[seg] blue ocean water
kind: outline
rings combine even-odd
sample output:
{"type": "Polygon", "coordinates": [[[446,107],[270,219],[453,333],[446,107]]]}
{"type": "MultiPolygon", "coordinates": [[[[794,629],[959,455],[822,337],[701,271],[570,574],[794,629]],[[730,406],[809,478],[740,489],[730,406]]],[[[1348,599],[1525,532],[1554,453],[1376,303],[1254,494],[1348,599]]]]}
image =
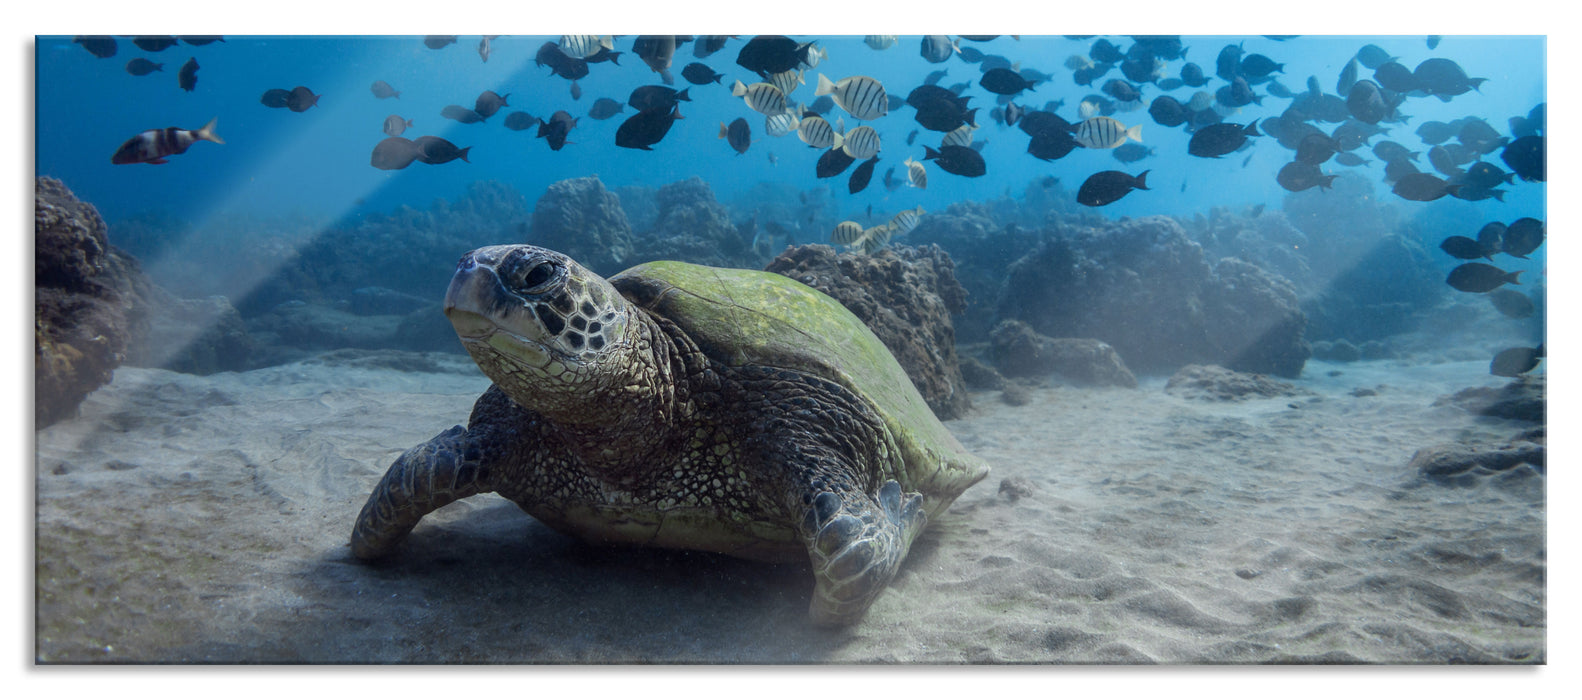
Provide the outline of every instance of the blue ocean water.
{"type": "MultiPolygon", "coordinates": [[[[952,202],[1019,194],[1029,181],[1053,174],[1072,193],[1089,174],[1102,170],[1149,171],[1150,188],[1101,209],[1106,216],[1191,215],[1218,206],[1277,205],[1285,195],[1274,176],[1293,154],[1269,138],[1255,139],[1251,150],[1212,160],[1187,156],[1188,132],[1152,123],[1145,105],[1162,92],[1151,84],[1143,88],[1144,109],[1115,114],[1128,125],[1143,124],[1142,140],[1155,154],[1139,163],[1121,164],[1108,151],[1083,149],[1049,163],[1026,154],[1028,135],[988,118],[996,97],[978,85],[980,67],[957,57],[936,65],[920,57],[918,36],[903,36],[887,50],[873,50],[858,36],[814,37],[828,54],[792,96],[811,103],[818,76],[869,75],[903,98],[933,70],[948,69],[940,85],[970,82],[988,174],[970,180],[931,167],[928,188],[886,191],[878,181],[907,157],[922,160],[924,144],[937,145],[940,134],[920,129],[906,106],[872,122],[883,140],[874,184],[861,194],[846,195],[846,174],[822,180],[813,175],[818,154],[791,135],[771,139],[763,134],[763,118],[729,93],[733,80],[758,80],[734,61],[747,36],[702,61],[725,76],[718,85],[692,86],[682,119],[650,153],[614,146],[614,132],[626,114],[600,122],[585,115],[599,96],[624,101],[633,88],[661,81],[631,50],[635,37],[618,38],[619,63],[593,64],[576,100],[567,81],[534,64],[534,53],[548,37],[496,37],[487,63],[479,58],[476,35],[434,51],[416,37],[309,37],[239,36],[202,46],[181,44],[157,53],[141,51],[123,37],[115,57],[99,59],[65,37],[39,37],[37,45],[37,173],[62,179],[109,220],[160,210],[189,221],[241,214],[301,214],[318,217],[352,216],[459,196],[470,182],[493,179],[513,185],[531,201],[555,180],[597,174],[609,189],[632,184],[655,187],[696,175],[706,179],[722,202],[763,180],[810,189],[828,185],[848,211],[896,211],[918,205],[941,211],[952,202]],[[469,161],[383,172],[368,165],[389,113],[415,121],[406,136],[436,134],[470,150],[469,161]],[[122,142],[143,130],[171,126],[195,129],[216,116],[223,146],[203,142],[164,165],[110,165],[109,156],[122,142]],[[518,109],[543,118],[561,109],[581,118],[563,151],[551,151],[544,140],[502,127],[503,115],[518,109]],[[509,95],[510,106],[484,124],[462,124],[439,116],[446,104],[469,106],[483,89],[509,95]],[[259,104],[265,90],[299,85],[323,96],[303,114],[259,104]],[[751,148],[740,156],[717,136],[720,124],[746,116],[755,135],[751,148]],[[127,60],[140,56],[165,64],[163,71],[137,78],[123,70],[127,60]],[[175,74],[189,57],[200,62],[196,90],[180,90],[175,74]],[[382,79],[402,92],[399,99],[376,99],[368,87],[382,79]],[[912,130],[921,131],[914,145],[904,144],[912,130]]],[[[1165,63],[1164,75],[1174,77],[1188,60],[1206,68],[1212,91],[1226,83],[1213,77],[1215,55],[1230,42],[1284,64],[1276,78],[1293,92],[1302,92],[1310,75],[1332,94],[1340,71],[1361,46],[1375,43],[1409,67],[1431,57],[1451,58],[1484,84],[1445,103],[1430,97],[1410,98],[1400,111],[1412,118],[1383,137],[1426,152],[1413,130],[1423,122],[1479,115],[1504,134],[1508,117],[1522,116],[1547,98],[1543,37],[1448,36],[1430,50],[1422,36],[1303,36],[1279,41],[1257,36],[1184,36],[1185,57],[1165,63]]],[[[1095,40],[1045,36],[1001,37],[985,42],[959,41],[960,45],[1056,76],[1014,100],[1028,109],[1063,100],[1059,115],[1075,123],[1078,101],[1121,72],[1114,70],[1090,86],[1077,85],[1062,64],[1069,55],[1086,54],[1095,40]]],[[[1544,186],[1517,182],[1504,198],[1471,203],[1480,216],[1505,221],[1544,214],[1544,186]]],[[[1225,119],[1243,123],[1280,114],[1292,101],[1268,95],[1225,119]]],[[[1379,161],[1363,150],[1371,164],[1354,169],[1328,162],[1326,172],[1356,171],[1376,182],[1380,197],[1390,197],[1379,161]]],[[[688,43],[675,53],[675,88],[688,87],[679,69],[695,59],[688,43]]],[[[1185,102],[1197,89],[1184,86],[1169,93],[1185,102]]],[[[1407,209],[1434,205],[1400,201],[1407,209]]],[[[1130,40],[1111,37],[1124,50],[1130,40]]]]}

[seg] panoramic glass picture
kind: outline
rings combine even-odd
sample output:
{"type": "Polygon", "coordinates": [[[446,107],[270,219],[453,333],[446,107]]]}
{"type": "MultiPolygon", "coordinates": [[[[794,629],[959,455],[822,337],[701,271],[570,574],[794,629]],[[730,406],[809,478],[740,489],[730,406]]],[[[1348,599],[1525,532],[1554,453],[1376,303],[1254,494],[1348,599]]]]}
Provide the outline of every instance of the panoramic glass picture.
{"type": "Polygon", "coordinates": [[[539,36],[59,36],[35,36],[34,661],[43,664],[1547,664],[1546,442],[1546,36],[571,35],[539,36]]]}

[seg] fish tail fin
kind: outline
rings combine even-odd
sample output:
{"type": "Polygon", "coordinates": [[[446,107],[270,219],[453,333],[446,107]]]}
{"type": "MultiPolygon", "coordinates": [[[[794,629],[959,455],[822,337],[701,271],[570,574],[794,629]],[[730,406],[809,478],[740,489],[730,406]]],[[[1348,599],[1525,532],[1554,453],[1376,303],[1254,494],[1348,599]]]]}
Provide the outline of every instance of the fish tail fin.
{"type": "Polygon", "coordinates": [[[1249,136],[1261,136],[1263,135],[1257,128],[1258,119],[1255,119],[1245,128],[1244,133],[1249,136]]]}
{"type": "Polygon", "coordinates": [[[737,80],[732,87],[732,95],[736,97],[743,97],[747,92],[747,85],[740,80],[737,80]]]}
{"type": "Polygon", "coordinates": [[[194,133],[195,137],[199,139],[211,141],[220,144],[225,144],[224,140],[215,133],[215,129],[217,122],[217,116],[194,133]]]}
{"type": "Polygon", "coordinates": [[[465,162],[471,163],[468,156],[471,146],[460,149],[458,157],[465,162]]]}
{"type": "Polygon", "coordinates": [[[830,150],[837,150],[841,149],[844,143],[845,139],[844,135],[840,132],[832,130],[831,129],[833,141],[830,150]]]}
{"type": "Polygon", "coordinates": [[[925,153],[924,160],[936,159],[942,156],[940,152],[926,145],[925,146],[925,153]]]}
{"type": "Polygon", "coordinates": [[[688,96],[688,92],[691,88],[685,88],[676,93],[675,98],[679,101],[691,101],[690,97],[688,96]]]}
{"type": "Polygon", "coordinates": [[[1149,190],[1146,184],[1146,177],[1152,170],[1145,170],[1134,178],[1134,186],[1136,189],[1149,190]]]}
{"type": "Polygon", "coordinates": [[[1520,285],[1519,276],[1526,270],[1518,270],[1507,273],[1504,277],[1504,282],[1515,285],[1520,285]]]}
{"type": "Polygon", "coordinates": [[[831,94],[836,88],[835,83],[822,73],[818,75],[818,82],[814,92],[815,96],[821,96],[831,94]]]}
{"type": "Polygon", "coordinates": [[[1131,139],[1140,143],[1142,142],[1141,135],[1142,124],[1138,124],[1127,129],[1126,136],[1131,139]]]}
{"type": "Polygon", "coordinates": [[[726,138],[728,131],[728,126],[725,122],[721,122],[720,127],[717,138],[726,138]]]}

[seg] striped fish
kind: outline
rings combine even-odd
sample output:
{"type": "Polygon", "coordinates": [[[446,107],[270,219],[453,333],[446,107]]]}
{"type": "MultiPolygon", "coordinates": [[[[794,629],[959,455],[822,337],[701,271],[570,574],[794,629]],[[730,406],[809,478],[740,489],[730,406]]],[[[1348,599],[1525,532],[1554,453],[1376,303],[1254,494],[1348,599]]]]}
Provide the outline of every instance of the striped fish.
{"type": "Polygon", "coordinates": [[[865,254],[873,254],[889,243],[893,230],[889,224],[882,224],[865,230],[853,245],[861,248],[865,254]]]}
{"type": "Polygon", "coordinates": [[[193,144],[201,140],[205,140],[223,144],[223,140],[215,133],[217,117],[198,130],[189,130],[173,127],[143,131],[122,144],[112,156],[112,164],[131,164],[136,163],[165,164],[168,156],[184,153],[193,144]]]}
{"type": "Polygon", "coordinates": [[[1087,119],[1077,125],[1075,140],[1084,147],[1094,149],[1105,149],[1114,148],[1125,142],[1128,138],[1141,142],[1140,134],[1141,124],[1128,128],[1114,118],[1102,116],[1095,116],[1087,119]]]}
{"type": "Polygon", "coordinates": [[[965,124],[945,134],[942,141],[942,146],[954,145],[957,146],[970,147],[973,139],[973,133],[980,127],[972,124],[965,124]]]}
{"type": "Polygon", "coordinates": [[[898,35],[866,35],[864,41],[866,45],[875,50],[882,50],[887,49],[896,44],[898,40],[898,35]]]}
{"type": "Polygon", "coordinates": [[[772,137],[780,137],[797,130],[799,125],[799,119],[793,111],[789,110],[780,114],[766,116],[765,132],[772,137]]]}
{"type": "Polygon", "coordinates": [[[827,51],[821,46],[813,45],[807,50],[800,64],[806,68],[811,69],[816,67],[822,59],[827,58],[827,51]]]}
{"type": "Polygon", "coordinates": [[[773,115],[782,113],[786,111],[786,101],[784,93],[770,83],[764,82],[755,83],[749,86],[739,80],[732,86],[732,95],[743,98],[746,103],[751,109],[766,115],[773,115]]]}
{"type": "Polygon", "coordinates": [[[926,213],[923,207],[920,205],[914,209],[904,210],[893,217],[889,224],[893,231],[893,235],[899,236],[907,234],[917,226],[922,215],[926,213]]]}
{"type": "Polygon", "coordinates": [[[791,70],[783,72],[769,75],[767,81],[781,91],[784,95],[789,96],[797,85],[805,84],[800,70],[791,70]]]}
{"type": "Polygon", "coordinates": [[[857,222],[848,220],[840,223],[836,226],[830,238],[832,243],[842,245],[852,245],[863,233],[863,227],[857,222]]]}
{"type": "Polygon", "coordinates": [[[590,35],[562,35],[558,44],[562,52],[571,58],[584,59],[599,52],[603,48],[613,49],[613,42],[610,36],[590,35]]]}
{"type": "Polygon", "coordinates": [[[828,121],[812,112],[805,112],[797,128],[799,138],[811,147],[822,149],[832,148],[834,141],[834,132],[828,121]]]}
{"type": "Polygon", "coordinates": [[[835,82],[820,74],[815,96],[830,95],[836,103],[855,118],[863,120],[869,120],[888,114],[889,101],[881,82],[866,76],[852,76],[835,82]]]}
{"type": "Polygon", "coordinates": [[[855,128],[844,134],[836,134],[831,148],[840,148],[855,159],[862,160],[870,158],[878,153],[880,146],[878,132],[871,127],[864,125],[855,128]]]}
{"type": "Polygon", "coordinates": [[[908,172],[908,182],[910,186],[925,190],[927,186],[927,172],[922,164],[911,159],[907,158],[903,163],[907,168],[908,172]]]}

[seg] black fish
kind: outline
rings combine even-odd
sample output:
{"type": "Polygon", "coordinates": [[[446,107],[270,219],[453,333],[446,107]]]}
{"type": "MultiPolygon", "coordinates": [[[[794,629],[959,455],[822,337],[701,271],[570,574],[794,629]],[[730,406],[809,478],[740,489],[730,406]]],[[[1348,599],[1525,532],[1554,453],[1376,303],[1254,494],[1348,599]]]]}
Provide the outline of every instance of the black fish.
{"type": "Polygon", "coordinates": [[[445,47],[458,41],[458,37],[454,35],[429,35],[424,37],[423,42],[426,47],[437,50],[445,47]]]}
{"type": "Polygon", "coordinates": [[[508,114],[504,121],[504,126],[508,129],[515,131],[523,131],[538,125],[538,120],[529,114],[523,111],[514,111],[508,114]]]}
{"type": "Polygon", "coordinates": [[[1115,44],[1104,38],[1096,40],[1090,48],[1088,56],[1096,63],[1105,63],[1114,64],[1123,61],[1125,56],[1115,44]]]}
{"type": "Polygon", "coordinates": [[[454,120],[466,124],[480,123],[486,120],[483,116],[474,110],[458,105],[448,105],[442,109],[441,116],[445,118],[454,120]]]}
{"type": "Polygon", "coordinates": [[[1368,44],[1361,48],[1356,55],[1356,59],[1365,67],[1371,70],[1375,70],[1384,64],[1396,59],[1389,55],[1386,51],[1374,44],[1368,44]]]}
{"type": "Polygon", "coordinates": [[[1118,79],[1111,79],[1105,83],[1101,89],[1103,93],[1110,96],[1123,103],[1141,102],[1141,93],[1136,87],[1125,81],[1118,79]]]}
{"type": "Polygon", "coordinates": [[[176,45],[178,40],[173,36],[139,36],[132,39],[132,42],[139,48],[145,51],[152,52],[159,52],[176,45]]]}
{"type": "Polygon", "coordinates": [[[1486,248],[1476,240],[1468,237],[1458,235],[1448,237],[1440,244],[1440,249],[1455,258],[1465,260],[1474,260],[1480,258],[1492,259],[1493,250],[1486,248]]]}
{"type": "Polygon", "coordinates": [[[590,109],[588,115],[595,120],[604,120],[614,116],[623,112],[625,106],[620,102],[610,98],[602,97],[596,100],[590,109]]]}
{"type": "Polygon", "coordinates": [[[722,123],[718,137],[726,139],[733,150],[740,154],[745,153],[751,144],[750,127],[746,119],[738,117],[728,125],[722,123]]]}
{"type": "Polygon", "coordinates": [[[1469,78],[1463,69],[1454,61],[1443,58],[1430,58],[1420,63],[1412,72],[1417,88],[1446,101],[1450,97],[1466,93],[1480,86],[1487,79],[1481,78],[1469,78]]]}
{"type": "Polygon", "coordinates": [[[1257,120],[1245,126],[1229,123],[1222,123],[1203,128],[1195,132],[1189,141],[1188,154],[1200,157],[1217,158],[1235,151],[1247,142],[1248,138],[1261,135],[1257,128],[1257,120]]]}
{"type": "Polygon", "coordinates": [[[1376,124],[1391,114],[1395,110],[1385,100],[1378,84],[1370,80],[1360,80],[1353,85],[1346,99],[1346,106],[1349,113],[1358,120],[1370,124],[1376,124]]]}
{"type": "Polygon", "coordinates": [[[1376,143],[1371,149],[1375,156],[1385,162],[1406,159],[1414,161],[1419,160],[1420,152],[1410,150],[1403,145],[1393,141],[1386,140],[1376,143]]]}
{"type": "Polygon", "coordinates": [[[691,101],[687,93],[690,88],[678,91],[662,85],[640,86],[633,90],[628,99],[627,104],[638,111],[668,111],[677,105],[678,101],[691,101]]]}
{"type": "Polygon", "coordinates": [[[986,165],[981,155],[976,151],[968,147],[949,145],[942,145],[938,151],[926,145],[924,160],[934,160],[937,165],[947,172],[965,177],[978,177],[986,174],[986,165]]]}
{"type": "Polygon", "coordinates": [[[509,93],[501,95],[491,90],[485,90],[476,98],[473,110],[481,117],[486,119],[494,115],[501,107],[510,106],[508,102],[509,93]]]}
{"type": "Polygon", "coordinates": [[[1129,55],[1119,66],[1123,74],[1127,79],[1137,83],[1149,83],[1153,82],[1162,75],[1162,63],[1144,51],[1142,55],[1129,55]]]}
{"type": "Polygon", "coordinates": [[[1456,121],[1461,125],[1455,137],[1463,145],[1479,153],[1485,154],[1504,146],[1509,142],[1509,137],[1503,137],[1490,125],[1484,120],[1474,117],[1467,117],[1456,121]]]}
{"type": "Polygon", "coordinates": [[[683,68],[681,73],[684,79],[694,85],[702,85],[719,82],[723,75],[714,71],[708,66],[702,63],[695,62],[689,64],[683,68]]]}
{"type": "Polygon", "coordinates": [[[214,132],[217,121],[217,117],[198,130],[188,130],[175,127],[147,130],[142,132],[123,143],[112,156],[111,164],[131,164],[135,163],[164,164],[168,156],[184,153],[193,143],[202,140],[223,144],[225,142],[214,132]]]}
{"type": "Polygon", "coordinates": [[[1180,73],[1180,77],[1184,85],[1194,88],[1202,87],[1207,84],[1207,78],[1201,66],[1194,63],[1188,62],[1182,66],[1180,73]]]}
{"type": "Polygon", "coordinates": [[[1242,54],[1242,44],[1227,45],[1221,49],[1216,59],[1216,75],[1222,79],[1230,81],[1236,77],[1239,73],[1242,54]]]}
{"type": "Polygon", "coordinates": [[[975,124],[976,108],[967,109],[966,105],[970,97],[959,97],[943,88],[924,85],[914,90],[907,98],[907,103],[917,109],[913,119],[926,128],[934,131],[949,132],[965,124],[975,124]]]}
{"type": "Polygon", "coordinates": [[[1516,290],[1501,288],[1490,292],[1486,295],[1497,310],[1505,316],[1516,319],[1523,319],[1531,317],[1536,311],[1535,305],[1530,297],[1516,290]]]}
{"type": "Polygon", "coordinates": [[[461,148],[441,137],[425,135],[412,140],[417,152],[416,159],[426,164],[443,164],[459,158],[465,162],[470,162],[467,157],[470,147],[461,148]]]}
{"type": "Polygon", "coordinates": [[[608,47],[601,46],[595,53],[583,58],[584,65],[605,62],[610,62],[619,66],[618,58],[623,52],[615,51],[608,47]]]}
{"type": "Polygon", "coordinates": [[[1495,221],[1485,224],[1476,236],[1476,240],[1483,249],[1493,252],[1500,252],[1503,248],[1503,239],[1507,229],[1504,223],[1495,221]]]}
{"type": "Polygon", "coordinates": [[[1345,166],[1354,167],[1366,165],[1369,161],[1352,153],[1346,152],[1338,152],[1335,157],[1336,162],[1345,166]]]}
{"type": "Polygon", "coordinates": [[[73,38],[73,42],[78,44],[98,58],[108,58],[114,56],[117,52],[117,43],[113,37],[101,35],[77,36],[73,38]]]}
{"type": "Polygon", "coordinates": [[[736,64],[767,79],[770,75],[796,69],[798,65],[804,63],[812,46],[812,42],[800,43],[785,36],[773,35],[759,35],[749,40],[738,53],[736,64]]]}
{"type": "Polygon", "coordinates": [[[540,117],[539,126],[536,136],[547,140],[552,150],[559,151],[567,142],[567,138],[571,129],[575,127],[577,120],[563,110],[557,110],[547,122],[540,117]]]}
{"type": "Polygon", "coordinates": [[[1149,116],[1153,118],[1153,124],[1157,124],[1161,127],[1179,127],[1183,124],[1187,124],[1187,120],[1190,115],[1186,105],[1182,105],[1178,99],[1167,95],[1160,95],[1160,97],[1155,97],[1149,105],[1149,116]]]}
{"type": "Polygon", "coordinates": [[[178,38],[189,45],[198,46],[206,45],[211,43],[224,41],[223,36],[219,35],[180,35],[178,38]]]}
{"type": "Polygon", "coordinates": [[[1144,171],[1135,177],[1121,171],[1102,171],[1089,176],[1080,187],[1077,196],[1077,201],[1081,204],[1092,207],[1104,206],[1120,199],[1134,189],[1148,190],[1145,179],[1149,171],[1144,171]]]}
{"type": "Polygon", "coordinates": [[[377,99],[400,98],[400,92],[396,90],[386,82],[382,80],[377,80],[370,85],[370,90],[377,99]]]}
{"type": "Polygon", "coordinates": [[[679,106],[674,106],[669,108],[641,111],[624,120],[616,132],[615,141],[617,146],[642,150],[652,150],[651,146],[661,141],[668,133],[675,120],[684,118],[679,111],[679,106]]]}
{"type": "Polygon", "coordinates": [[[126,72],[134,76],[144,76],[156,71],[162,71],[163,63],[156,63],[144,58],[138,57],[130,60],[125,67],[126,72]]]}
{"type": "Polygon", "coordinates": [[[396,135],[383,140],[377,144],[372,153],[370,163],[373,167],[383,170],[393,170],[404,169],[418,158],[418,149],[415,143],[408,139],[396,135]]]}
{"type": "Polygon", "coordinates": [[[1452,270],[1447,278],[1447,283],[1452,287],[1462,292],[1481,293],[1492,291],[1506,284],[1520,284],[1518,277],[1524,271],[1507,272],[1494,266],[1483,263],[1465,263],[1452,270]]]}
{"type": "Polygon", "coordinates": [[[865,189],[868,185],[879,157],[876,155],[861,163],[853,172],[848,182],[848,189],[850,194],[856,194],[865,189]]]}
{"type": "Polygon", "coordinates": [[[1254,92],[1245,78],[1237,76],[1231,80],[1230,84],[1222,87],[1215,92],[1215,99],[1221,104],[1227,107],[1239,107],[1254,103],[1261,104],[1261,97],[1254,92]]]}
{"type": "Polygon", "coordinates": [[[1299,161],[1294,161],[1283,166],[1277,175],[1277,183],[1288,191],[1297,192],[1306,190],[1316,186],[1328,190],[1337,175],[1324,175],[1317,165],[1310,164],[1299,161]]]}
{"type": "Polygon", "coordinates": [[[1542,344],[1537,348],[1527,348],[1519,347],[1506,349],[1497,354],[1491,362],[1490,371],[1492,375],[1513,378],[1535,369],[1539,361],[1544,355],[1542,344]]]}
{"type": "Polygon", "coordinates": [[[178,74],[178,84],[181,89],[190,92],[194,90],[197,83],[197,72],[199,65],[194,58],[190,58],[183,65],[178,74]]]}
{"type": "Polygon", "coordinates": [[[1027,152],[1037,158],[1047,161],[1057,160],[1069,154],[1080,146],[1070,131],[1044,131],[1034,136],[1029,143],[1027,152]]]}
{"type": "Polygon", "coordinates": [[[1373,80],[1381,87],[1397,93],[1408,93],[1418,89],[1415,76],[1410,69],[1395,61],[1391,61],[1381,65],[1374,70],[1373,80]]]}
{"type": "Polygon", "coordinates": [[[286,108],[291,97],[291,91],[283,89],[276,88],[267,90],[263,94],[260,101],[264,106],[272,108],[286,108]]]}
{"type": "Polygon", "coordinates": [[[1544,136],[1529,135],[1517,139],[1507,144],[1501,154],[1501,160],[1525,181],[1546,181],[1546,153],[1544,136]]]}
{"type": "Polygon", "coordinates": [[[650,67],[652,71],[661,74],[667,84],[671,82],[669,70],[677,47],[691,37],[682,37],[675,35],[639,35],[634,42],[632,51],[650,67]]]}
{"type": "Polygon", "coordinates": [[[817,161],[815,171],[818,178],[826,178],[835,176],[845,171],[855,160],[841,148],[832,148],[824,153],[817,161]]]}
{"type": "Polygon", "coordinates": [[[983,88],[993,93],[1001,95],[1015,95],[1025,90],[1034,88],[1037,81],[1027,79],[1015,71],[1005,68],[994,68],[983,73],[979,83],[983,88]]]}
{"type": "MultiPolygon", "coordinates": [[[[1397,179],[1392,191],[1400,197],[1413,201],[1431,201],[1436,200],[1448,194],[1452,194],[1461,188],[1461,184],[1452,184],[1443,179],[1429,173],[1414,172],[1403,176],[1397,179]]],[[[1393,161],[1399,163],[1405,161],[1393,161]]]]}
{"type": "Polygon", "coordinates": [[[316,95],[308,88],[304,86],[296,86],[291,92],[286,105],[293,112],[303,112],[316,105],[322,95],[316,95]]]}
{"type": "MultiPolygon", "coordinates": [[[[1452,179],[1460,178],[1465,173],[1456,164],[1449,150],[1445,146],[1437,145],[1430,148],[1428,153],[1429,161],[1435,170],[1452,179]]],[[[1463,184],[1471,188],[1472,184],[1463,180],[1463,184]]]]}
{"type": "Polygon", "coordinates": [[[1139,161],[1153,154],[1154,149],[1137,142],[1127,142],[1111,150],[1112,156],[1117,160],[1124,163],[1131,163],[1139,161]]]}
{"type": "Polygon", "coordinates": [[[1503,233],[1501,251],[1509,255],[1524,259],[1542,245],[1545,239],[1545,226],[1542,221],[1529,217],[1523,217],[1511,223],[1503,233]]]}
{"type": "Polygon", "coordinates": [[[1469,185],[1477,187],[1490,188],[1503,184],[1510,184],[1514,181],[1515,173],[1508,173],[1490,163],[1479,160],[1471,165],[1464,173],[1464,182],[1469,185]]]}
{"type": "Polygon", "coordinates": [[[1251,54],[1242,58],[1239,66],[1240,74],[1250,81],[1256,81],[1274,72],[1283,72],[1283,63],[1277,63],[1263,54],[1251,54]]]}
{"type": "Polygon", "coordinates": [[[1309,133],[1301,140],[1296,150],[1295,161],[1310,165],[1317,166],[1325,162],[1337,153],[1339,149],[1334,139],[1321,133],[1309,133]]]}
{"type": "Polygon", "coordinates": [[[726,35],[704,35],[698,37],[694,43],[694,56],[700,59],[705,58],[723,49],[727,41],[731,37],[726,35]]]}

